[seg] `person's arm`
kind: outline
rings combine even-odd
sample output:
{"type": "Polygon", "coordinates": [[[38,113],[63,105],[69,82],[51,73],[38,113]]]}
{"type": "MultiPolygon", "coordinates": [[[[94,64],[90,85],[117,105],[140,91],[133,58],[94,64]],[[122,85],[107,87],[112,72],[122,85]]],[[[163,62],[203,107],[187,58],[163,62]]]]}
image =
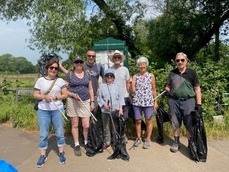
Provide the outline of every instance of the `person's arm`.
{"type": "Polygon", "coordinates": [[[131,83],[130,85],[130,79],[126,80],[126,88],[128,93],[131,93],[131,88],[130,87],[131,83]]]}
{"type": "Polygon", "coordinates": [[[200,86],[195,86],[196,100],[196,104],[201,105],[202,103],[201,89],[200,86]]]}
{"type": "Polygon", "coordinates": [[[132,81],[132,92],[135,93],[136,89],[136,75],[134,75],[132,81]]]}
{"type": "Polygon", "coordinates": [[[54,99],[58,100],[62,100],[67,98],[68,96],[68,92],[67,87],[65,87],[61,89],[61,95],[55,97],[57,98],[54,99]]]}
{"type": "Polygon", "coordinates": [[[45,95],[41,95],[40,90],[36,89],[34,89],[33,97],[38,100],[41,100],[45,98],[45,95]]]}
{"type": "Polygon", "coordinates": [[[90,100],[92,102],[94,102],[94,95],[91,79],[89,82],[89,86],[88,89],[89,87],[90,100]]]}
{"type": "MultiPolygon", "coordinates": [[[[157,95],[156,87],[156,83],[154,74],[152,74],[152,87],[153,97],[155,98],[157,95]]],[[[157,110],[158,106],[157,98],[154,103],[154,108],[156,108],[157,110]]]]}
{"type": "Polygon", "coordinates": [[[59,67],[60,69],[63,73],[67,74],[69,71],[63,66],[61,61],[59,61],[59,67]]]}

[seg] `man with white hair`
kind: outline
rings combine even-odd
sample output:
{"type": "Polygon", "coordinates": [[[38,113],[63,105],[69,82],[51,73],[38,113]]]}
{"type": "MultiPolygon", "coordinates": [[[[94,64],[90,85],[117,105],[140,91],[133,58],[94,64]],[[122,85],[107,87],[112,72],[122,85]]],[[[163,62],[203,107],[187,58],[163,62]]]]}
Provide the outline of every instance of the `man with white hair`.
{"type": "Polygon", "coordinates": [[[111,68],[112,69],[115,71],[115,80],[114,82],[118,84],[122,90],[122,94],[123,94],[125,100],[125,104],[123,107],[123,116],[126,120],[128,118],[129,104],[129,93],[128,93],[130,89],[130,76],[128,68],[125,68],[127,67],[121,65],[122,61],[123,63],[125,59],[125,57],[120,51],[116,50],[115,49],[114,53],[108,56],[110,61],[114,64],[113,65],[111,68]]]}
{"type": "Polygon", "coordinates": [[[188,139],[189,139],[190,135],[187,129],[189,128],[190,124],[188,121],[187,115],[188,117],[193,110],[197,109],[198,113],[202,114],[201,101],[201,91],[200,86],[196,72],[192,69],[188,68],[187,67],[188,60],[187,55],[182,52],[181,52],[176,55],[175,60],[175,61],[177,68],[171,71],[167,80],[167,84],[165,90],[168,91],[169,95],[169,112],[171,119],[173,130],[174,137],[174,141],[170,149],[170,151],[174,153],[178,151],[180,147],[180,143],[179,139],[180,135],[180,128],[183,120],[184,126],[185,124],[188,139]]]}

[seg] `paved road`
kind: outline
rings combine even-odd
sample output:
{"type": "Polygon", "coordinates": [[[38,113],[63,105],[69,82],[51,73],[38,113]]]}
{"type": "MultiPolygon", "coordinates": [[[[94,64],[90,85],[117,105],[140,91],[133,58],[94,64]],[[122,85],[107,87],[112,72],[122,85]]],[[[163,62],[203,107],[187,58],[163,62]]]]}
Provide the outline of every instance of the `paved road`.
{"type": "MultiPolygon", "coordinates": [[[[50,137],[49,142],[48,159],[42,168],[36,168],[36,163],[39,156],[38,144],[39,136],[37,132],[32,132],[22,131],[12,128],[0,124],[0,159],[3,159],[10,163],[21,172],[77,172],[119,172],[145,172],[149,171],[172,172],[201,172],[205,171],[212,172],[229,172],[229,140],[212,141],[208,141],[208,159],[206,163],[198,163],[189,159],[188,152],[186,146],[188,141],[184,138],[181,139],[182,145],[180,151],[174,154],[169,151],[172,140],[169,138],[166,139],[164,144],[160,145],[153,141],[149,149],[145,150],[140,147],[134,149],[128,150],[130,157],[130,161],[126,162],[119,159],[116,159],[112,161],[108,161],[106,158],[112,153],[112,150],[99,154],[93,157],[88,157],[83,153],[81,157],[75,157],[71,146],[72,140],[70,136],[66,138],[67,144],[65,148],[67,164],[63,165],[59,164],[58,156],[55,153],[57,149],[55,139],[53,136],[50,137]]],[[[129,149],[133,144],[133,140],[128,140],[127,149],[129,149]]]]}

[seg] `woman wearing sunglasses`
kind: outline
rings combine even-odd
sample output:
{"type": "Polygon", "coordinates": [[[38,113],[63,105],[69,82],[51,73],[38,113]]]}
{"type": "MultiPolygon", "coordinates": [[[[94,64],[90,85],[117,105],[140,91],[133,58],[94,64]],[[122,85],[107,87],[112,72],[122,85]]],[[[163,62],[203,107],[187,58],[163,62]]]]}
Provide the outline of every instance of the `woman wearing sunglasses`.
{"type": "Polygon", "coordinates": [[[123,110],[122,106],[125,105],[124,97],[121,89],[120,86],[115,83],[114,82],[115,77],[114,72],[114,70],[110,68],[108,68],[105,72],[105,82],[100,84],[98,92],[98,96],[97,101],[98,99],[98,105],[100,106],[102,114],[103,127],[104,133],[104,144],[103,149],[107,149],[110,147],[111,143],[111,129],[110,131],[111,125],[111,119],[109,113],[113,111],[117,111],[118,113],[118,115],[123,115],[123,110]]]}
{"type": "Polygon", "coordinates": [[[73,138],[74,140],[74,152],[76,156],[81,156],[81,153],[79,141],[79,127],[78,129],[80,117],[81,119],[83,128],[84,144],[87,145],[88,139],[88,134],[90,118],[90,112],[87,110],[91,109],[91,111],[95,108],[94,101],[94,96],[91,79],[89,75],[85,72],[84,71],[84,62],[82,57],[77,55],[74,59],[73,67],[73,71],[68,72],[65,79],[68,87],[68,91],[67,106],[67,113],[71,120],[72,130],[71,128],[73,138]]]}
{"type": "Polygon", "coordinates": [[[38,115],[38,122],[40,133],[40,138],[39,147],[41,154],[37,163],[37,167],[42,167],[47,159],[46,151],[48,146],[48,137],[50,125],[52,124],[54,128],[55,134],[57,138],[57,144],[59,151],[59,160],[61,164],[66,164],[66,159],[64,155],[64,147],[65,143],[64,130],[64,123],[61,111],[64,111],[63,104],[62,100],[67,98],[68,94],[66,84],[62,78],[58,78],[57,76],[59,68],[59,62],[55,60],[50,60],[47,64],[45,69],[46,69],[47,76],[39,78],[36,82],[34,88],[34,97],[39,100],[37,113],[38,115]]]}

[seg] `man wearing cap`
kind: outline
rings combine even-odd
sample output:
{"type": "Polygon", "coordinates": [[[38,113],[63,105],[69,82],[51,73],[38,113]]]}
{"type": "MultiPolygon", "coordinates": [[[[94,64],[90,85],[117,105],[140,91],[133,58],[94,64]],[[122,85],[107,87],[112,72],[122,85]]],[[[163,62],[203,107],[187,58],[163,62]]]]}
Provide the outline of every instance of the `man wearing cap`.
{"type": "Polygon", "coordinates": [[[123,94],[125,100],[125,104],[123,107],[123,116],[126,120],[128,118],[128,114],[129,108],[128,103],[129,105],[129,93],[128,93],[130,89],[130,76],[129,71],[126,67],[121,65],[122,61],[123,63],[125,59],[125,57],[120,51],[116,50],[115,49],[114,53],[108,56],[109,60],[113,63],[113,67],[112,65],[111,70],[112,68],[115,72],[115,80],[114,82],[118,84],[122,90],[122,94],[123,94]]]}

